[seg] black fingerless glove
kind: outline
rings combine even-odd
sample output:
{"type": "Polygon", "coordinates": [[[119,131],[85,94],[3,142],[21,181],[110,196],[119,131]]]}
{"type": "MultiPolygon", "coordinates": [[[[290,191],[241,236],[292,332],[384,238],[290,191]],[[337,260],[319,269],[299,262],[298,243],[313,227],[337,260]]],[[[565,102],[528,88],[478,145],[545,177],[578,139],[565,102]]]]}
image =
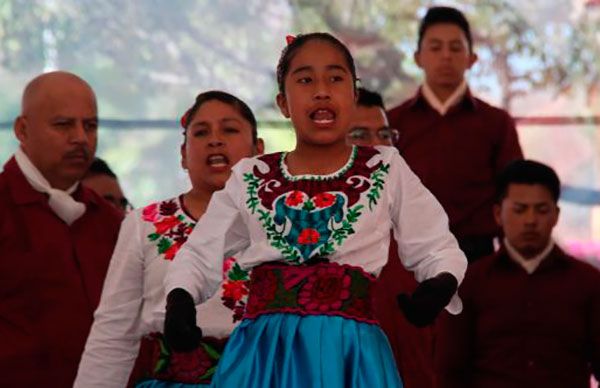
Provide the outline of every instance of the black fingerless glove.
{"type": "Polygon", "coordinates": [[[166,313],[164,327],[164,335],[167,343],[172,350],[180,352],[185,352],[193,350],[198,347],[202,336],[202,331],[196,324],[196,311],[194,302],[192,296],[182,288],[178,288],[171,291],[167,297],[166,313]]]}
{"type": "Polygon", "coordinates": [[[458,283],[456,278],[451,274],[447,272],[443,272],[434,277],[421,282],[412,295],[403,294],[397,295],[397,302],[409,322],[418,327],[424,327],[432,324],[439,313],[447,306],[457,289],[458,283]]]}

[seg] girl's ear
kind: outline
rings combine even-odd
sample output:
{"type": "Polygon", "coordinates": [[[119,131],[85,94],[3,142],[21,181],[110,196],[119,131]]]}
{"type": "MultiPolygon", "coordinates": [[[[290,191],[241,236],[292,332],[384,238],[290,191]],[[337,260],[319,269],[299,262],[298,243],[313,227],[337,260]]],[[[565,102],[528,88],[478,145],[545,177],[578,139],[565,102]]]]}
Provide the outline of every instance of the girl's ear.
{"type": "Polygon", "coordinates": [[[283,93],[279,93],[276,98],[276,102],[280,110],[284,117],[289,118],[290,118],[290,116],[287,101],[285,96],[283,93]]]}
{"type": "Polygon", "coordinates": [[[262,138],[258,138],[256,143],[254,147],[254,154],[257,155],[263,155],[264,153],[264,141],[262,138]]]}

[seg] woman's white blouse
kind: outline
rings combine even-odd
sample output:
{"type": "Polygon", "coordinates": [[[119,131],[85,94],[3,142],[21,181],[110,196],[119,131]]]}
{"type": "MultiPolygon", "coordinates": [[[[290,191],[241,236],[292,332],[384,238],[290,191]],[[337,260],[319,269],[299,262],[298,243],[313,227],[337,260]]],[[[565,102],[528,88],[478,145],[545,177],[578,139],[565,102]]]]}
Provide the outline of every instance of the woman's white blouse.
{"type": "MultiPolygon", "coordinates": [[[[176,253],[185,242],[196,222],[185,210],[180,197],[148,205],[129,214],[123,222],[104,285],[100,303],[94,315],[94,320],[79,367],[74,387],[125,387],[138,354],[141,337],[152,332],[162,332],[166,297],[163,285],[165,274],[176,258],[176,253]]],[[[197,322],[205,335],[220,338],[228,336],[235,326],[233,319],[234,311],[223,305],[225,297],[222,288],[212,298],[197,308],[197,322]]],[[[231,258],[224,262],[228,270],[235,264],[231,258]]],[[[244,286],[239,284],[238,289],[244,291],[244,286]]],[[[232,284],[226,280],[223,286],[232,284]]],[[[237,301],[230,300],[232,307],[237,301]]],[[[222,264],[221,277],[224,268],[222,264]]]]}

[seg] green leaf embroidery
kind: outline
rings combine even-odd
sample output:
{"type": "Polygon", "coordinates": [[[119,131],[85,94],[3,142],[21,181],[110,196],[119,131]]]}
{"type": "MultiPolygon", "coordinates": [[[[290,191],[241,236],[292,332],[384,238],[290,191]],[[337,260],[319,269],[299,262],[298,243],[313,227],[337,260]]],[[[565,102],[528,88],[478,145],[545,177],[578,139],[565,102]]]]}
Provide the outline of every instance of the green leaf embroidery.
{"type": "Polygon", "coordinates": [[[209,378],[210,377],[215,373],[217,367],[216,365],[207,370],[207,372],[203,375],[199,377],[200,380],[204,380],[209,378]]]}
{"type": "Polygon", "coordinates": [[[390,164],[383,164],[376,170],[372,173],[370,178],[372,182],[372,186],[367,194],[368,202],[369,209],[372,210],[374,205],[376,205],[380,197],[380,192],[384,187],[384,179],[385,175],[389,172],[390,164]]]}
{"type": "Polygon", "coordinates": [[[210,357],[215,360],[219,360],[221,355],[220,356],[219,352],[209,345],[207,343],[201,342],[201,345],[209,356],[210,357]]]}
{"type": "Polygon", "coordinates": [[[163,371],[168,367],[169,363],[169,359],[168,358],[164,358],[160,357],[154,369],[154,373],[159,373],[163,371]]]}
{"type": "Polygon", "coordinates": [[[232,268],[228,274],[228,278],[231,280],[235,281],[242,280],[249,280],[249,275],[248,277],[249,272],[241,268],[239,264],[235,263],[232,268]]]}
{"type": "Polygon", "coordinates": [[[164,253],[170,248],[172,244],[171,243],[168,239],[163,237],[163,238],[160,239],[157,246],[158,248],[159,254],[163,254],[164,253]]]}
{"type": "Polygon", "coordinates": [[[308,201],[304,202],[302,209],[307,211],[311,211],[315,209],[316,208],[312,200],[306,200],[308,201]]]}
{"type": "Polygon", "coordinates": [[[156,241],[161,235],[157,233],[151,233],[153,234],[150,234],[146,237],[151,241],[156,241]]]}
{"type": "Polygon", "coordinates": [[[247,183],[246,193],[248,196],[246,203],[252,214],[254,214],[259,204],[259,200],[257,196],[257,190],[260,184],[261,180],[253,175],[252,173],[245,173],[243,176],[243,181],[247,183]]]}

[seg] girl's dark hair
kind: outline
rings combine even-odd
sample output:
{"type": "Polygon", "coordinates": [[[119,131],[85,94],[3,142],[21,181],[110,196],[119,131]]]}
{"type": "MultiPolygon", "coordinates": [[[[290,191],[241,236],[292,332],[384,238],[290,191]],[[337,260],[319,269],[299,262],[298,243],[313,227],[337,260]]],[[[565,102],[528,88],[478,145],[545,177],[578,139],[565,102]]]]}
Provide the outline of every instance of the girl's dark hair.
{"type": "Polygon", "coordinates": [[[204,103],[215,100],[229,105],[238,111],[243,118],[250,123],[252,130],[252,136],[253,144],[256,144],[258,139],[257,130],[257,121],[252,111],[247,104],[235,96],[225,92],[216,90],[204,92],[197,96],[194,103],[181,118],[181,125],[185,131],[196,113],[204,103]]]}
{"type": "Polygon", "coordinates": [[[286,75],[289,71],[290,63],[300,48],[308,42],[314,40],[319,40],[330,43],[341,51],[350,70],[355,88],[357,79],[354,60],[348,48],[339,40],[329,33],[320,32],[300,34],[282,50],[276,71],[278,87],[280,93],[284,94],[284,84],[286,75]]]}

